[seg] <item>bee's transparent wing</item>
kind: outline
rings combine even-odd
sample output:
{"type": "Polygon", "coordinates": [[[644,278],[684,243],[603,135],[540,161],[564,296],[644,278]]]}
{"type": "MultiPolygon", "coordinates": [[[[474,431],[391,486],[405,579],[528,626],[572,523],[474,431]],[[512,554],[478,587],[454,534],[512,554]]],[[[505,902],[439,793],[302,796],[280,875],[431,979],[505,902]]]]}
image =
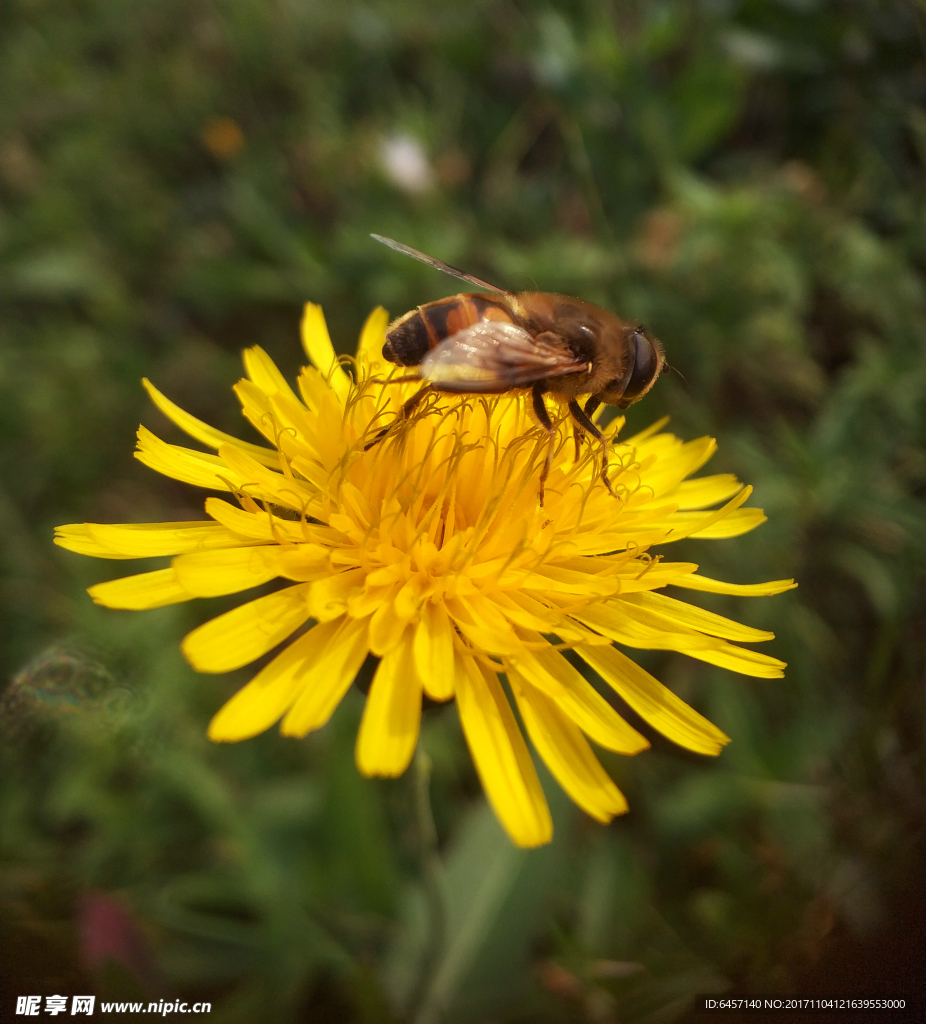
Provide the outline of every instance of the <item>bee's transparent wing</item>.
{"type": "Polygon", "coordinates": [[[451,266],[436,258],[390,238],[371,233],[373,239],[398,252],[444,273],[492,292],[507,295],[512,295],[510,291],[498,287],[476,276],[451,266]]]}
{"type": "Polygon", "coordinates": [[[527,387],[545,379],[590,370],[590,364],[579,360],[569,347],[549,344],[535,338],[523,328],[509,322],[481,321],[450,336],[426,354],[420,365],[420,375],[442,390],[479,393],[501,392],[512,388],[527,387]]]}

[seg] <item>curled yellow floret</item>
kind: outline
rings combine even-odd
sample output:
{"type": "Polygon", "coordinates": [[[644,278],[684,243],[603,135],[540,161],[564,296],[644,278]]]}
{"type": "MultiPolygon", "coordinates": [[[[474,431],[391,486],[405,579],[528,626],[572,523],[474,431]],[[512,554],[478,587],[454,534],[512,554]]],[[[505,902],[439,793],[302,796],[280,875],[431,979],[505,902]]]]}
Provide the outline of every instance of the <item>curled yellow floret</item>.
{"type": "Polygon", "coordinates": [[[649,549],[684,538],[734,538],[763,522],[762,511],[743,507],[751,491],[728,473],[691,479],[716,450],[711,438],[684,443],[658,425],[621,441],[622,417],[603,428],[611,448],[612,496],[600,479],[596,447],[584,444],[577,457],[570,422],[562,415],[543,507],[538,500],[538,484],[547,444],[523,396],[430,396],[407,423],[395,425],[396,415],[418,385],[387,381],[395,368],[380,358],[388,314],[377,308],[365,324],[351,376],[335,355],[320,307],[308,305],[303,320],[303,345],[312,364],[301,371],[295,392],[260,347],[243,353],[247,376],[235,387],[243,412],[270,447],[238,441],[184,412],[145,380],[155,406],[215,455],[164,443],[144,427],[139,428],[137,458],[167,476],[229,495],[205,500],[206,521],[132,525],[81,524],[59,527],[56,543],[75,552],[107,558],[171,557],[170,567],[90,587],[92,599],[108,607],[139,609],[247,590],[277,579],[288,583],[192,630],[182,643],[185,656],[202,673],[235,670],[280,647],[275,657],[214,716],[208,734],[216,742],[246,739],[281,721],[282,733],[299,737],[326,724],[369,654],[379,657],[357,739],[356,763],[365,775],[396,776],[407,768],[417,743],[423,695],[440,702],[456,699],[462,727],[488,798],[514,842],[524,847],[546,843],[552,835],[550,813],[510,697],[532,745],[573,800],[602,823],[627,810],[626,802],[588,743],[628,755],[649,746],[576,667],[582,662],[652,727],[691,751],[716,755],[729,738],[614,646],[672,650],[749,676],[781,677],[783,662],[741,646],[772,636],[664,594],[665,587],[752,596],[778,594],[794,585],[792,580],[735,586],[700,576],[694,563],[667,561],[649,549]],[[369,443],[392,424],[384,440],[369,443]]]}

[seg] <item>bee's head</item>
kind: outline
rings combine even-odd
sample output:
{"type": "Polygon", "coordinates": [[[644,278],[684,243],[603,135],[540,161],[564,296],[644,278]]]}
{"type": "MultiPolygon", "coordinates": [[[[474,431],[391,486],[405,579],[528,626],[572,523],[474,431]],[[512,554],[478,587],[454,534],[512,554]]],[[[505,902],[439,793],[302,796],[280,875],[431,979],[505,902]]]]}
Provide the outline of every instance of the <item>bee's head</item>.
{"type": "Polygon", "coordinates": [[[628,368],[620,378],[615,378],[607,383],[600,394],[601,399],[606,403],[625,409],[645,395],[650,389],[666,364],[661,342],[650,337],[645,327],[641,325],[629,330],[627,339],[628,353],[628,368]]]}

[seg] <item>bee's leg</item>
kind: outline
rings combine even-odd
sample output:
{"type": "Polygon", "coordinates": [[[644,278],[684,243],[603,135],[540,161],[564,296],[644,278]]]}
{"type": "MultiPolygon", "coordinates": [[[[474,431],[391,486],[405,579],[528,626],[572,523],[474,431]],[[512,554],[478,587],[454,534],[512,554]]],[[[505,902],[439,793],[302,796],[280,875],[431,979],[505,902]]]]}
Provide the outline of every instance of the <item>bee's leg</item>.
{"type": "MultiPolygon", "coordinates": [[[[590,420],[594,414],[595,410],[600,406],[601,400],[598,396],[593,394],[585,404],[585,413],[586,419],[590,420]]],[[[577,425],[573,427],[573,432],[576,436],[576,462],[579,462],[579,446],[582,441],[582,432],[577,425]]],[[[572,413],[574,417],[581,422],[576,414],[572,413]]],[[[582,423],[583,430],[588,428],[582,423]]],[[[600,437],[600,433],[594,435],[600,437]]]]}
{"type": "Polygon", "coordinates": [[[382,385],[404,383],[419,381],[422,379],[419,375],[409,375],[405,376],[383,378],[373,377],[368,379],[370,383],[382,385]]]}
{"type": "Polygon", "coordinates": [[[591,419],[592,416],[602,403],[601,399],[594,395],[591,395],[587,401],[584,407],[585,416],[591,419]]]}
{"type": "Polygon", "coordinates": [[[431,384],[427,384],[404,403],[401,414],[401,419],[407,419],[420,403],[427,395],[435,392],[435,387],[431,384]]]}
{"type": "Polygon", "coordinates": [[[612,488],[608,476],[608,449],[607,440],[595,424],[591,421],[590,416],[602,402],[593,395],[587,403],[584,411],[574,399],[569,402],[568,408],[575,421],[586,431],[602,443],[602,459],[601,478],[605,485],[613,496],[617,497],[612,488]]]}
{"type": "Polygon", "coordinates": [[[388,426],[381,429],[364,447],[364,451],[368,451],[383,440],[397,422],[407,420],[414,410],[426,396],[434,391],[433,385],[427,384],[406,401],[403,406],[401,411],[394,422],[388,426]]]}
{"type": "Polygon", "coordinates": [[[541,508],[544,502],[544,488],[551,466],[556,436],[556,432],[550,419],[548,411],[543,400],[543,389],[540,383],[533,385],[532,394],[533,410],[538,421],[548,435],[548,451],[541,474],[539,499],[541,508]]]}

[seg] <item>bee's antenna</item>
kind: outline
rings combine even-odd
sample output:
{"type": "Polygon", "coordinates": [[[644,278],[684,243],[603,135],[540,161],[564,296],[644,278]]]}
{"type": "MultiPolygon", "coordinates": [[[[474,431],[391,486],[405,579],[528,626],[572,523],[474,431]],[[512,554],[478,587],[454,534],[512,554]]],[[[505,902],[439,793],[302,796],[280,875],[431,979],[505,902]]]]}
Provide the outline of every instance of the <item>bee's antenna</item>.
{"type": "Polygon", "coordinates": [[[677,368],[671,365],[667,361],[663,361],[663,371],[670,371],[676,373],[682,380],[689,391],[690,391],[690,385],[683,373],[677,368]]]}

